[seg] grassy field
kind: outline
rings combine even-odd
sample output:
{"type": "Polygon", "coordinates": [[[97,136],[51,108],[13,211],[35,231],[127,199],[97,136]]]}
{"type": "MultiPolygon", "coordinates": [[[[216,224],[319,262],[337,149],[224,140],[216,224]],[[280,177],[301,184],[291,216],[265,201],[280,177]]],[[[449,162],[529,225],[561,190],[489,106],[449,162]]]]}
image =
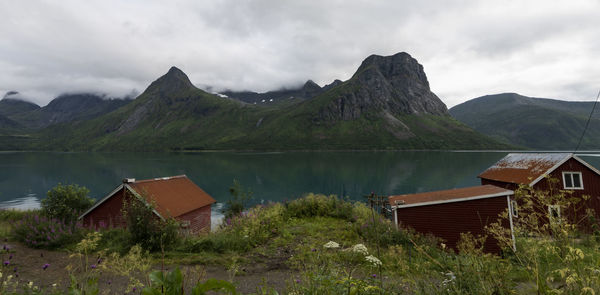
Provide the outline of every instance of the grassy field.
{"type": "MultiPolygon", "coordinates": [[[[219,290],[227,295],[236,292],[244,294],[595,294],[600,291],[600,241],[594,234],[579,234],[566,222],[547,231],[527,232],[525,225],[518,232],[516,253],[507,248],[503,257],[482,252],[480,239],[465,234],[458,250],[446,248],[442,241],[395,228],[388,220],[373,212],[363,204],[344,201],[335,197],[309,194],[303,198],[286,203],[277,203],[252,208],[241,215],[227,220],[215,233],[181,238],[168,249],[149,253],[137,246],[133,246],[128,232],[120,229],[107,229],[96,232],[83,229],[75,237],[52,250],[29,247],[18,241],[12,231],[26,215],[36,212],[0,211],[0,232],[6,246],[2,252],[0,294],[135,294],[184,294],[201,294],[207,290],[219,290]],[[180,291],[160,293],[171,287],[180,291]]],[[[502,243],[502,231],[490,230],[490,235],[496,234],[502,243]]]]}

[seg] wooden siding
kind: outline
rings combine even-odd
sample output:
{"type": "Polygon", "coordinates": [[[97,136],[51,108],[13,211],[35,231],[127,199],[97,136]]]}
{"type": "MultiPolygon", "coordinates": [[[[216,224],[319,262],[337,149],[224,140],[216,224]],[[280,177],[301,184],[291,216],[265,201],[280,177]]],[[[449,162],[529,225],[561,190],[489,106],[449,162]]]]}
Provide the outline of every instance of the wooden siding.
{"type": "Polygon", "coordinates": [[[115,193],[108,199],[93,210],[83,217],[83,225],[87,227],[92,227],[96,229],[104,227],[125,227],[126,223],[121,211],[122,211],[124,196],[124,188],[115,193]]]}
{"type": "MultiPolygon", "coordinates": [[[[563,212],[569,218],[571,222],[578,224],[579,228],[585,230],[591,230],[591,225],[585,217],[585,212],[588,208],[593,209],[596,216],[596,220],[600,220],[600,176],[592,170],[575,159],[571,158],[551,172],[549,176],[559,180],[558,185],[552,189],[564,190],[564,186],[562,172],[581,172],[584,190],[575,189],[570,196],[580,198],[584,195],[590,196],[590,199],[584,203],[577,204],[578,210],[574,210],[570,212],[563,212]]],[[[490,184],[509,189],[515,190],[518,188],[518,184],[497,181],[481,178],[481,185],[490,184]]],[[[546,180],[543,179],[534,185],[534,190],[549,191],[551,187],[546,180]]],[[[540,212],[545,214],[547,212],[540,212]]]]}
{"type": "MultiPolygon", "coordinates": [[[[600,206],[600,176],[584,165],[574,159],[570,159],[550,173],[550,177],[559,179],[559,189],[564,190],[564,185],[562,172],[581,172],[583,186],[584,190],[573,189],[572,197],[582,198],[583,194],[591,197],[586,203],[577,204],[578,210],[571,212],[567,212],[568,216],[572,218],[571,221],[580,225],[581,229],[590,229],[590,225],[586,219],[581,220],[585,216],[585,212],[588,208],[593,209],[596,215],[596,219],[599,220],[600,206]]],[[[549,190],[550,187],[546,180],[542,180],[533,187],[538,190],[549,190]]]]}
{"type": "MultiPolygon", "coordinates": [[[[445,240],[446,245],[455,249],[460,237],[460,233],[470,232],[474,235],[481,234],[485,234],[484,227],[493,222],[497,221],[499,214],[503,212],[508,206],[506,196],[499,197],[450,203],[406,208],[397,208],[396,211],[399,226],[410,227],[418,232],[426,234],[430,233],[445,240]]],[[[485,250],[489,252],[500,253],[500,248],[495,240],[489,237],[485,244],[485,250]]]]}
{"type": "Polygon", "coordinates": [[[211,228],[211,205],[209,205],[202,207],[184,214],[175,218],[179,221],[186,221],[190,223],[185,227],[184,231],[189,234],[195,234],[203,232],[209,232],[211,228]]]}

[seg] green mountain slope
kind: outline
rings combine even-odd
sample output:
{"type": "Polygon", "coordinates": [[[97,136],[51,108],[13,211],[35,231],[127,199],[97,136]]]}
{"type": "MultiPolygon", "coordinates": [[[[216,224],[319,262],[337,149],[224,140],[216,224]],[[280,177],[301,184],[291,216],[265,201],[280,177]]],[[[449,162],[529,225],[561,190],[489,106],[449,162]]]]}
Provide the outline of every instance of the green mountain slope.
{"type": "MultiPolygon", "coordinates": [[[[512,93],[504,93],[479,97],[453,107],[449,111],[455,118],[482,133],[507,143],[535,149],[550,150],[571,150],[575,149],[583,131],[587,120],[593,106],[593,102],[572,102],[549,99],[527,97],[512,93]]],[[[580,149],[600,149],[600,118],[597,112],[591,120],[590,125],[582,142],[580,149]]]]}
{"type": "Polygon", "coordinates": [[[69,150],[227,150],[286,150],[325,149],[479,149],[508,147],[476,132],[451,117],[443,103],[430,91],[428,82],[421,65],[406,53],[400,53],[393,56],[372,56],[366,59],[353,77],[347,81],[330,88],[313,98],[264,106],[251,104],[210,94],[194,87],[185,74],[177,68],[171,68],[168,73],[152,83],[135,101],[108,114],[86,121],[53,125],[37,133],[31,140],[30,147],[36,149],[69,150]]]}
{"type": "Polygon", "coordinates": [[[40,108],[39,106],[33,103],[17,99],[9,98],[7,94],[0,102],[0,115],[10,118],[16,115],[36,110],[40,108]]]}

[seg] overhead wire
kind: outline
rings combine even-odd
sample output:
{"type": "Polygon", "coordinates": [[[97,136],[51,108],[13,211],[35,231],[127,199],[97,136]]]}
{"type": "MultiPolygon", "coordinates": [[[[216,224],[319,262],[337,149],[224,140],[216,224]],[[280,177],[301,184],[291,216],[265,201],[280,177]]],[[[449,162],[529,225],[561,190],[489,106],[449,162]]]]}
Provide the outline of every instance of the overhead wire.
{"type": "Polygon", "coordinates": [[[597,104],[600,97],[600,91],[599,91],[595,101],[592,109],[589,116],[585,126],[574,152],[575,153],[579,150],[581,143],[587,130],[597,104]]]}

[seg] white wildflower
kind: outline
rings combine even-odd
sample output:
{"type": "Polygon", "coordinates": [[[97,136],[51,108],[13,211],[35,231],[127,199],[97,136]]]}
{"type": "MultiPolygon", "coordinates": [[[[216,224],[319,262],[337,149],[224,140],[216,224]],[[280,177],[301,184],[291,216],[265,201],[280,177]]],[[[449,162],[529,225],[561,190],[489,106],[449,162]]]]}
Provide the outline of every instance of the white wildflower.
{"type": "Polygon", "coordinates": [[[445,243],[441,243],[440,245],[442,249],[446,249],[446,244],[445,243]]]}
{"type": "Polygon", "coordinates": [[[366,256],[367,255],[369,254],[367,249],[365,245],[361,244],[357,244],[353,246],[352,249],[353,252],[359,253],[366,256]]]}
{"type": "Polygon", "coordinates": [[[333,241],[331,241],[327,242],[327,243],[323,245],[323,247],[328,248],[338,248],[340,247],[339,244],[333,241]]]}
{"type": "Polygon", "coordinates": [[[53,286],[51,287],[56,288],[57,287],[57,283],[55,283],[51,285],[53,286]]]}
{"type": "Polygon", "coordinates": [[[33,283],[31,280],[28,284],[28,287],[31,288],[33,287],[33,283]]]}
{"type": "Polygon", "coordinates": [[[2,272],[0,272],[0,278],[2,278],[2,272]]]}
{"type": "Polygon", "coordinates": [[[370,256],[365,256],[366,261],[372,264],[374,265],[372,266],[378,266],[382,265],[382,262],[376,257],[372,255],[368,255],[370,256]]]}
{"type": "Polygon", "coordinates": [[[448,285],[448,284],[453,282],[456,278],[456,276],[452,273],[454,272],[447,272],[449,273],[445,273],[445,274],[448,278],[442,281],[442,285],[444,286],[448,285]]]}

